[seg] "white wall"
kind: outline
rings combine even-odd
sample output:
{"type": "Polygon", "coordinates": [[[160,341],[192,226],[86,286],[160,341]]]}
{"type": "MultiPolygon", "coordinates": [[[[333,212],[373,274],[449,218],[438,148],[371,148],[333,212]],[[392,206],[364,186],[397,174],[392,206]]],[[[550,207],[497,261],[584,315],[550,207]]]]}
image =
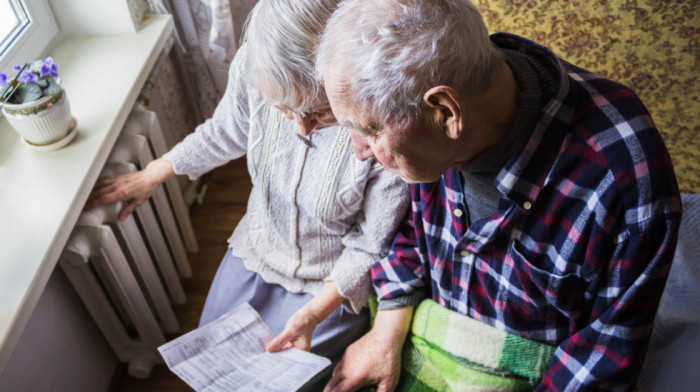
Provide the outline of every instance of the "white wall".
{"type": "Polygon", "coordinates": [[[89,315],[61,269],[57,266],[51,277],[5,370],[0,377],[0,391],[13,392],[92,392],[107,391],[117,363],[116,358],[89,315]]]}
{"type": "Polygon", "coordinates": [[[126,0],[49,0],[57,22],[64,36],[77,36],[111,34],[136,32],[126,0]]]}

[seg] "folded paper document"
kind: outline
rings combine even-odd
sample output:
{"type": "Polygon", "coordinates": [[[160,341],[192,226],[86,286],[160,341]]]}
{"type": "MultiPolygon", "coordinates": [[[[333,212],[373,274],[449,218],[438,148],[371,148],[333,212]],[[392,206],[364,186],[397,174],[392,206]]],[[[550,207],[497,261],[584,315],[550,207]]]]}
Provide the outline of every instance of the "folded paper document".
{"type": "Polygon", "coordinates": [[[299,390],[310,380],[332,364],[329,359],[307,352],[296,349],[291,349],[276,353],[265,352],[265,345],[274,337],[259,315],[249,304],[245,303],[225,315],[158,348],[168,367],[191,387],[199,392],[220,392],[245,391],[286,392],[299,390]]]}

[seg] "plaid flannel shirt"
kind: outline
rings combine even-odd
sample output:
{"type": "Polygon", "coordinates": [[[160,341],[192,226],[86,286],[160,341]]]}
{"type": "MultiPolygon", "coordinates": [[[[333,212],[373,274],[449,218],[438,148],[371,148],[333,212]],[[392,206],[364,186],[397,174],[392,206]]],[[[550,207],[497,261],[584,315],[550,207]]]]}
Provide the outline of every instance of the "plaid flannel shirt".
{"type": "Polygon", "coordinates": [[[412,210],[409,221],[397,233],[390,255],[373,266],[372,277],[380,301],[409,303],[423,291],[443,306],[507,332],[556,346],[556,353],[537,390],[560,391],[632,389],[643,361],[654,318],[674,254],[681,211],[679,191],[668,152],[647,110],[631,90],[559,60],[546,48],[517,36],[502,33],[491,36],[496,45],[527,51],[560,69],[560,85],[554,97],[544,107],[541,118],[516,156],[510,158],[494,182],[502,197],[494,214],[468,224],[460,174],[451,168],[436,182],[412,186],[412,210]]]}

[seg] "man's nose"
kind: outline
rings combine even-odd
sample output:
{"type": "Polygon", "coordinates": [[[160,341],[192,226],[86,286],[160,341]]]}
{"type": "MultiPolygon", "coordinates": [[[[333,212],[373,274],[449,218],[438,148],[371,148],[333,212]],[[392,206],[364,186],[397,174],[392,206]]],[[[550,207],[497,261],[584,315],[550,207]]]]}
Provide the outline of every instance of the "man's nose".
{"type": "Polygon", "coordinates": [[[358,160],[363,161],[368,159],[374,156],[369,143],[366,138],[357,132],[353,130],[351,132],[351,139],[352,143],[353,151],[355,155],[358,160]]]}

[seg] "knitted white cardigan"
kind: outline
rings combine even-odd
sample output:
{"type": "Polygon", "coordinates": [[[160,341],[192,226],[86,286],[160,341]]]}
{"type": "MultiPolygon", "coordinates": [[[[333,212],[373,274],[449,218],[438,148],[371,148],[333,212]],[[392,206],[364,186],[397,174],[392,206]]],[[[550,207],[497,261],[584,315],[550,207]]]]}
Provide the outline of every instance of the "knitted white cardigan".
{"type": "Polygon", "coordinates": [[[369,267],[387,254],[396,230],[408,207],[409,201],[408,187],[396,176],[386,171],[373,159],[361,163],[353,155],[348,130],[335,126],[311,134],[311,148],[297,137],[297,125],[284,117],[280,111],[265,102],[258,91],[245,82],[245,44],[239,50],[231,65],[227,89],[212,118],[207,120],[162,158],[172,163],[177,174],[186,174],[193,179],[216,167],[245,154],[253,186],[246,213],[228,241],[233,254],[243,259],[247,269],[257,273],[268,283],[279,284],[291,292],[316,294],[326,280],[335,281],[349,308],[356,313],[364,306],[371,291],[369,267]]]}

